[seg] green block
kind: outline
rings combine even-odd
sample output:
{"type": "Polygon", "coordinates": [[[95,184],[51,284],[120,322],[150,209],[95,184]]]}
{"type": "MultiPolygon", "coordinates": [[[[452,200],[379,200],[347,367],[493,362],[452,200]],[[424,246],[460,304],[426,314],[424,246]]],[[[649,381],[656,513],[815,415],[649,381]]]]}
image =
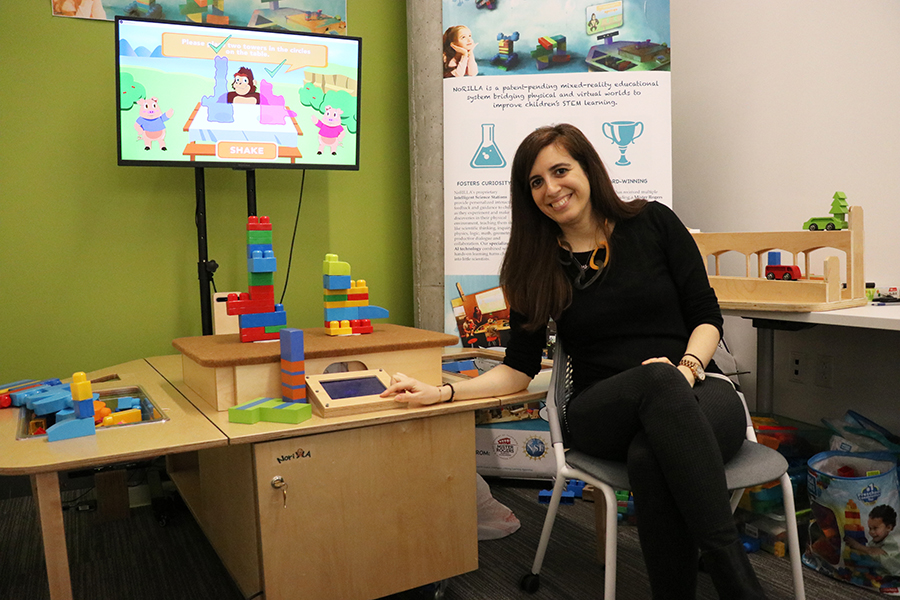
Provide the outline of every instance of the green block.
{"type": "Polygon", "coordinates": [[[324,301],[329,302],[348,301],[348,294],[328,294],[327,292],[324,296],[324,301]]]}
{"type": "Polygon", "coordinates": [[[290,424],[298,424],[312,417],[312,413],[311,404],[299,402],[284,402],[280,400],[271,400],[261,405],[261,420],[272,422],[290,424]]]}
{"type": "Polygon", "coordinates": [[[271,272],[267,273],[256,273],[248,272],[248,282],[249,286],[263,286],[274,285],[274,273],[271,272]]]}
{"type": "Polygon", "coordinates": [[[247,232],[247,244],[272,244],[272,230],[265,231],[263,230],[252,230],[247,232]]]}
{"type": "Polygon", "coordinates": [[[255,424],[261,420],[261,406],[268,402],[272,402],[272,399],[262,397],[228,408],[229,418],[229,422],[249,424],[255,424]]]}
{"type": "Polygon", "coordinates": [[[264,330],[266,334],[267,333],[275,333],[286,327],[286,325],[279,325],[275,326],[266,326],[264,330]]]}

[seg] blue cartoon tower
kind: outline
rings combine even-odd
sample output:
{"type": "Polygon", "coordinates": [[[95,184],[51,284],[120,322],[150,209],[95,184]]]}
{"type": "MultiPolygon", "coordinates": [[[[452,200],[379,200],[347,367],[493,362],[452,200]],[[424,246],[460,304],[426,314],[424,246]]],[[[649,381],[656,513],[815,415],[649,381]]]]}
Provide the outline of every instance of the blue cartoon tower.
{"type": "Polygon", "coordinates": [[[258,217],[249,216],[247,227],[248,293],[229,294],[226,303],[227,315],[239,315],[240,338],[242,342],[279,339],[279,331],[286,326],[286,314],[282,305],[274,303],[274,273],[276,269],[276,259],[272,248],[272,226],[267,216],[258,217]]]}

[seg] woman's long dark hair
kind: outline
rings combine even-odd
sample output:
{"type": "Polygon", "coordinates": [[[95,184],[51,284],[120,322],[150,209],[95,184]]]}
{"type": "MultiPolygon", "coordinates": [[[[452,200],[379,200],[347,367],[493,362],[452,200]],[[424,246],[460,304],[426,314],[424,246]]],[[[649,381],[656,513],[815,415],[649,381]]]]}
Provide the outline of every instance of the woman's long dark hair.
{"type": "Polygon", "coordinates": [[[542,213],[533,199],[529,181],[531,171],[538,155],[546,147],[555,144],[566,151],[579,163],[589,182],[592,212],[608,241],[612,255],[610,235],[613,224],[636,216],[645,206],[646,200],[622,201],[617,195],[607,172],[594,147],[579,129],[569,123],[539,128],[528,135],[518,148],[511,169],[511,234],[500,272],[500,282],[511,308],[527,317],[526,329],[533,330],[546,326],[549,318],[557,318],[570,303],[572,298],[572,288],[559,261],[559,236],[561,231],[557,223],[542,213]]]}

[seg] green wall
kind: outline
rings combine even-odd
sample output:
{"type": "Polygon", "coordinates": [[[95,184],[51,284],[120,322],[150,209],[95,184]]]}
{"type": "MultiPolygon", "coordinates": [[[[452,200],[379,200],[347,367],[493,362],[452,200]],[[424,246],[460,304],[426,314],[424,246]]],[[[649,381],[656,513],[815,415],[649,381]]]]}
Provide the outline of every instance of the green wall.
{"type": "MultiPolygon", "coordinates": [[[[0,383],[26,378],[66,377],[79,370],[88,371],[144,357],[174,353],[172,338],[201,335],[193,168],[117,167],[113,23],[50,17],[50,2],[23,1],[6,4],[0,27],[0,61],[6,82],[0,95],[0,383]]],[[[349,33],[363,38],[361,133],[361,169],[357,172],[308,171],[285,304],[289,327],[322,327],[321,263],[325,253],[336,253],[351,264],[353,277],[367,280],[373,304],[391,310],[390,323],[413,325],[413,304],[408,126],[406,8],[404,0],[347,0],[349,33]]],[[[244,172],[206,168],[209,256],[221,265],[214,278],[218,291],[247,291],[245,248],[246,197],[244,172]]],[[[258,215],[270,215],[279,270],[275,278],[277,299],[284,285],[302,175],[300,171],[259,170],[257,174],[258,215]]]]}

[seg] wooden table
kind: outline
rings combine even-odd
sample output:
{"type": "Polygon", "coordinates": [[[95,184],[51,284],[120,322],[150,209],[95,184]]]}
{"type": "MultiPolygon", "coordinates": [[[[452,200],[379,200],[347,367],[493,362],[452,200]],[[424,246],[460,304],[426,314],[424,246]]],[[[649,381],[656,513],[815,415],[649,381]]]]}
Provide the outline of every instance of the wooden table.
{"type": "MultiPolygon", "coordinates": [[[[49,443],[45,439],[15,440],[18,410],[0,410],[0,475],[31,474],[41,522],[52,600],[72,599],[57,472],[166,455],[169,475],[243,594],[271,600],[300,598],[354,600],[377,598],[477,569],[477,525],[474,410],[530,399],[540,390],[523,391],[521,395],[449,403],[426,407],[401,407],[377,412],[329,418],[314,417],[298,425],[261,422],[253,425],[229,423],[227,414],[183,382],[183,356],[173,355],[134,361],[88,374],[93,378],[116,372],[122,380],[100,384],[97,389],[138,384],[170,420],[98,431],[96,436],[49,443]],[[271,483],[278,476],[288,485],[277,489],[271,483]]],[[[372,344],[373,340],[350,340],[351,344],[372,344]]],[[[262,354],[278,352],[253,345],[262,354]]],[[[319,356],[325,365],[333,356],[319,356]]]]}
{"type": "Polygon", "coordinates": [[[93,467],[128,461],[143,460],[163,455],[227,446],[228,438],[195,408],[145,360],[137,360],[90,373],[90,379],[117,373],[119,380],[94,385],[95,391],[136,385],[140,386],[169,419],[163,422],[138,424],[98,430],[96,435],[49,443],[45,437],[17,440],[16,433],[20,409],[0,409],[0,475],[29,475],[40,520],[51,600],[72,600],[72,595],[59,485],[59,472],[87,467],[93,467]]]}

